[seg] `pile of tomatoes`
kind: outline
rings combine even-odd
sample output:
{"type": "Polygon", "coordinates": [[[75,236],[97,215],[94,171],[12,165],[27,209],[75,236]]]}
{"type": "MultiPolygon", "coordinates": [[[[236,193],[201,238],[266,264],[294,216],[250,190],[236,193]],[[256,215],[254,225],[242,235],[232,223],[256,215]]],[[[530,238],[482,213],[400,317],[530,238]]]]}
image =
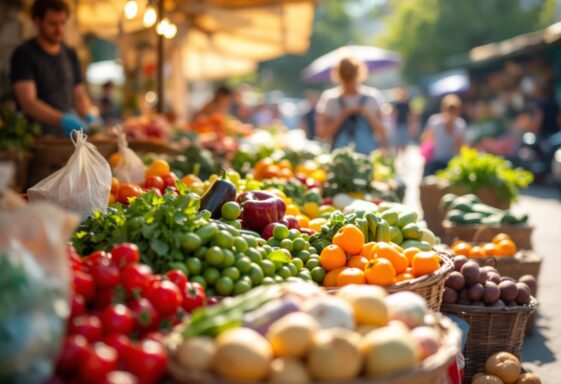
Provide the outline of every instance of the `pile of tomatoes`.
{"type": "Polygon", "coordinates": [[[155,275],[147,265],[139,263],[139,251],[135,244],[126,243],[115,246],[109,253],[99,251],[81,259],[70,246],[69,250],[73,273],[73,293],[67,336],[57,362],[55,382],[112,383],[155,383],[166,373],[167,355],[160,341],[163,333],[168,332],[190,311],[206,304],[205,291],[199,283],[189,282],[183,271],[173,270],[164,275],[155,275]]]}

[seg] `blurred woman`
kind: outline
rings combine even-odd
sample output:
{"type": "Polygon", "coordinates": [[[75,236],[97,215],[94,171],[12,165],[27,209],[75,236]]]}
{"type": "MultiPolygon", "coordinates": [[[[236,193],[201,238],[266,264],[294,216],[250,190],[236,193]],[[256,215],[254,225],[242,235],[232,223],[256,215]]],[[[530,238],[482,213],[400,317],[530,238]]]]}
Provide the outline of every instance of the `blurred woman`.
{"type": "Polygon", "coordinates": [[[437,171],[446,168],[450,159],[456,155],[463,144],[465,139],[466,123],[460,116],[461,110],[461,101],[458,96],[451,94],[444,97],[441,103],[441,112],[430,117],[427,123],[425,131],[423,135],[423,142],[420,147],[423,153],[423,147],[428,148],[430,147],[424,155],[426,161],[424,171],[425,176],[433,174],[437,171]]]}
{"type": "Polygon", "coordinates": [[[397,97],[393,109],[393,117],[395,121],[395,124],[392,136],[392,147],[393,145],[397,154],[405,150],[409,142],[415,133],[414,114],[411,109],[409,95],[407,89],[401,85],[396,91],[397,97]]]}
{"type": "Polygon", "coordinates": [[[387,142],[380,109],[381,103],[381,95],[377,89],[361,85],[366,75],[366,69],[363,63],[353,58],[343,58],[333,72],[332,76],[335,82],[340,83],[337,87],[327,90],[322,94],[316,108],[317,120],[316,128],[318,136],[331,144],[332,149],[354,145],[356,152],[368,154],[380,146],[386,146],[387,142]]]}

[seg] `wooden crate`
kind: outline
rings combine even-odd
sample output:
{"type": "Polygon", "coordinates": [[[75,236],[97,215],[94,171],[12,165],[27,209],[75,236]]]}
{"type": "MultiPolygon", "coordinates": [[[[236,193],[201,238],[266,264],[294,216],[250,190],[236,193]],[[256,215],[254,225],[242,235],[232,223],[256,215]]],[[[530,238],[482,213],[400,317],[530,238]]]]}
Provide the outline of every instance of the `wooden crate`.
{"type": "Polygon", "coordinates": [[[518,249],[533,250],[531,238],[534,228],[533,226],[527,224],[521,225],[510,225],[488,226],[480,224],[476,225],[456,225],[445,219],[442,224],[444,229],[444,237],[443,239],[446,244],[451,244],[456,240],[461,240],[471,242],[490,242],[494,236],[500,233],[504,233],[510,236],[512,240],[516,243],[518,249]]]}

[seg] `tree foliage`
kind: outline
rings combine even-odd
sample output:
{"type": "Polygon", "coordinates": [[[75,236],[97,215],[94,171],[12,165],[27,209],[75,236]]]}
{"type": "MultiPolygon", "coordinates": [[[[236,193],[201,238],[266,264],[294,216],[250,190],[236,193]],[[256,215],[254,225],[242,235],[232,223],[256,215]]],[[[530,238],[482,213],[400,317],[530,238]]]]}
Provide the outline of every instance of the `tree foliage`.
{"type": "Polygon", "coordinates": [[[446,68],[446,60],[454,55],[465,54],[472,48],[480,45],[505,39],[542,28],[552,21],[555,0],[392,0],[391,4],[393,11],[386,19],[387,25],[386,32],[380,37],[378,42],[385,47],[396,50],[402,54],[404,61],[403,74],[410,80],[417,80],[423,76],[434,74],[446,68]]]}

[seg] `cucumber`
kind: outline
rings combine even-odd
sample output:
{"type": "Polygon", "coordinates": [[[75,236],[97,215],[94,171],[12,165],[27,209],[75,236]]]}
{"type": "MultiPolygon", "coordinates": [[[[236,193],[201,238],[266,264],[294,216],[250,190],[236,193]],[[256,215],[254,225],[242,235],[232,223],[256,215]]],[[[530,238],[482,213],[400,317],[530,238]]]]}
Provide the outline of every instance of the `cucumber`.
{"type": "Polygon", "coordinates": [[[427,242],[433,246],[437,244],[437,240],[435,235],[434,234],[430,229],[426,228],[422,228],[422,234],[421,241],[423,241],[427,242]]]}
{"type": "Polygon", "coordinates": [[[465,213],[463,217],[463,223],[466,224],[481,224],[484,217],[482,214],[478,213],[465,213]]]}
{"type": "Polygon", "coordinates": [[[457,203],[454,205],[454,209],[457,210],[461,211],[465,213],[469,213],[473,212],[473,207],[472,205],[465,202],[459,202],[461,203],[457,203]]]}
{"type": "Polygon", "coordinates": [[[390,242],[391,240],[391,236],[390,227],[388,223],[383,220],[378,224],[376,232],[376,241],[379,242],[390,242]]]}
{"type": "Polygon", "coordinates": [[[472,212],[479,213],[483,215],[488,216],[493,215],[491,214],[501,213],[502,211],[498,209],[485,204],[478,203],[472,205],[472,212]]]}
{"type": "Polygon", "coordinates": [[[467,195],[463,195],[462,198],[470,202],[473,204],[481,203],[481,201],[479,197],[474,194],[465,194],[467,195]]]}
{"type": "Polygon", "coordinates": [[[390,228],[391,240],[393,243],[398,244],[398,245],[402,243],[404,238],[402,231],[396,226],[391,226],[390,228]]]}
{"type": "Polygon", "coordinates": [[[457,197],[455,194],[449,193],[443,196],[440,201],[439,207],[441,211],[446,211],[450,209],[453,202],[457,197]]]}
{"type": "Polygon", "coordinates": [[[513,225],[526,223],[528,218],[528,215],[524,215],[518,216],[508,211],[506,212],[505,212],[501,220],[501,223],[506,224],[513,224],[513,225]]]}
{"type": "Polygon", "coordinates": [[[397,225],[400,228],[402,228],[408,224],[412,224],[417,222],[418,218],[418,216],[417,212],[413,211],[408,211],[406,212],[401,212],[399,215],[397,225]]]}
{"type": "Polygon", "coordinates": [[[419,225],[415,224],[408,224],[402,229],[403,235],[405,239],[416,240],[421,240],[423,233],[422,229],[419,225]]]}
{"type": "Polygon", "coordinates": [[[369,229],[368,220],[364,218],[356,218],[354,221],[356,226],[358,227],[363,234],[365,242],[367,241],[369,234],[369,229]]]}
{"type": "Polygon", "coordinates": [[[367,219],[369,230],[368,242],[372,241],[376,241],[376,236],[377,228],[378,224],[382,221],[380,217],[375,214],[371,212],[369,212],[365,214],[365,218],[367,219]]]}
{"type": "Polygon", "coordinates": [[[413,247],[420,249],[422,251],[429,251],[433,248],[432,247],[428,242],[424,241],[410,240],[405,240],[400,246],[404,249],[410,248],[413,247]]]}
{"type": "Polygon", "coordinates": [[[390,209],[390,210],[385,211],[381,214],[381,218],[386,221],[389,225],[396,225],[398,221],[399,215],[398,211],[394,209],[390,209]]]}
{"type": "Polygon", "coordinates": [[[454,223],[463,223],[464,212],[454,209],[449,211],[448,212],[446,215],[446,219],[454,223]]]}
{"type": "Polygon", "coordinates": [[[483,218],[481,221],[482,224],[491,225],[500,225],[504,215],[503,213],[496,213],[494,214],[493,214],[483,218]]]}

